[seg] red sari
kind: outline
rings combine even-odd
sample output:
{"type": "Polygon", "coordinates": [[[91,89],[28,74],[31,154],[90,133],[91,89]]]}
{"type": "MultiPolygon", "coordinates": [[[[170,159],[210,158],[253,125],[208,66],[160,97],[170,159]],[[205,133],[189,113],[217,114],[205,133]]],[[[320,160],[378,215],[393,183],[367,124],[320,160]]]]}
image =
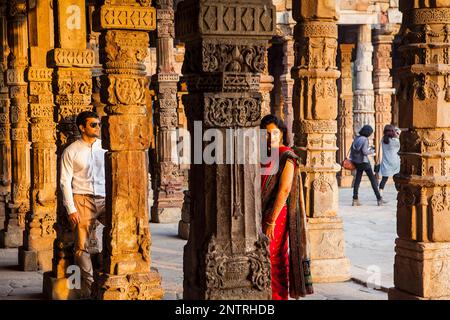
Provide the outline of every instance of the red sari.
{"type": "MultiPolygon", "coordinates": [[[[288,240],[289,232],[287,220],[287,205],[285,204],[282,209],[275,222],[276,224],[274,231],[274,239],[270,242],[269,253],[270,251],[271,268],[272,290],[272,300],[288,300],[289,268],[289,260],[288,249],[289,245],[288,240]]],[[[262,175],[262,189],[265,185],[269,176],[269,175],[262,175]]],[[[280,157],[283,152],[287,150],[293,150],[289,148],[283,146],[279,148],[280,157]]],[[[262,222],[265,224],[268,218],[264,217],[262,222]]]]}
{"type": "MultiPolygon", "coordinates": [[[[300,221],[294,217],[302,215],[298,213],[299,207],[291,201],[291,204],[285,203],[275,222],[274,234],[274,238],[270,243],[269,250],[270,254],[271,270],[272,300],[287,300],[290,292],[292,297],[296,298],[313,293],[309,267],[309,256],[306,249],[306,240],[300,241],[298,236],[296,236],[299,223],[293,221],[300,221]],[[290,270],[290,264],[295,266],[297,270],[290,270]],[[289,248],[296,254],[289,256],[289,248]],[[294,235],[290,240],[289,237],[290,230],[294,235]],[[297,259],[298,263],[293,263],[291,259],[297,259]],[[289,217],[289,211],[294,213],[289,217]],[[303,251],[303,255],[298,253],[303,251]]],[[[271,219],[273,204],[277,194],[278,188],[278,183],[285,165],[286,161],[292,161],[296,169],[298,158],[290,147],[281,146],[279,149],[279,168],[276,174],[261,176],[262,185],[261,187],[263,199],[263,217],[262,221],[263,225],[271,219]]],[[[298,193],[293,194],[293,191],[297,192],[299,188],[295,189],[299,180],[294,177],[293,185],[291,189],[290,198],[298,199],[298,193]]],[[[306,234],[306,229],[301,232],[306,234]]],[[[263,166],[267,171],[267,166],[263,166]]]]}

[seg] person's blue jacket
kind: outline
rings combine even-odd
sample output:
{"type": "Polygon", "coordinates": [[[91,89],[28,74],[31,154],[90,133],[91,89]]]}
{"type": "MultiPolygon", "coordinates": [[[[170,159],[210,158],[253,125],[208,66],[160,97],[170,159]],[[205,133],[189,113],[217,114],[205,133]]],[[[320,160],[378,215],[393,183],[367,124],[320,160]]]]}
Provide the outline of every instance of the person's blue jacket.
{"type": "Polygon", "coordinates": [[[369,163],[369,160],[367,156],[374,153],[374,150],[369,148],[369,142],[367,137],[363,136],[357,136],[354,140],[351,147],[350,158],[351,161],[356,164],[365,163],[369,163]]]}

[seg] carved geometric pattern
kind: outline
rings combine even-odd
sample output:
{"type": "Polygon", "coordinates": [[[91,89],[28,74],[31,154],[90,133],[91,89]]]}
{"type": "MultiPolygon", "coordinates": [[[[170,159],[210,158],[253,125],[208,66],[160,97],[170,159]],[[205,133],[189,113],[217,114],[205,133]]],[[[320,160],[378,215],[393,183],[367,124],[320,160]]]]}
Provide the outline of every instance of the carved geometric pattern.
{"type": "Polygon", "coordinates": [[[236,8],[235,8],[229,7],[231,8],[226,8],[224,16],[224,23],[228,30],[233,31],[231,30],[236,30],[236,25],[235,14],[236,8]]]}
{"type": "Polygon", "coordinates": [[[263,6],[259,4],[242,4],[230,3],[222,1],[211,1],[203,4],[200,8],[200,14],[197,6],[191,1],[185,1],[180,4],[176,19],[178,37],[190,37],[194,35],[196,30],[196,25],[191,23],[189,19],[193,16],[201,16],[199,27],[203,34],[228,34],[232,35],[236,30],[240,29],[250,35],[257,36],[268,36],[275,32],[276,13],[275,8],[271,7],[263,6]]]}
{"type": "Polygon", "coordinates": [[[113,6],[109,5],[107,6],[102,6],[100,10],[100,26],[104,29],[129,29],[149,31],[156,29],[156,9],[152,7],[113,6]]]}
{"type": "Polygon", "coordinates": [[[260,17],[261,28],[265,31],[269,31],[270,27],[272,23],[272,18],[271,16],[268,12],[268,10],[264,10],[261,16],[260,17]]]}
{"type": "Polygon", "coordinates": [[[258,124],[261,114],[261,97],[237,97],[233,96],[229,97],[223,95],[220,97],[216,97],[208,95],[205,95],[205,102],[204,117],[205,125],[215,127],[225,127],[244,126],[242,127],[254,126],[258,124]]]}
{"type": "Polygon", "coordinates": [[[245,8],[242,17],[242,23],[245,28],[245,31],[252,31],[254,28],[254,9],[252,8],[245,8]]]}
{"type": "Polygon", "coordinates": [[[217,28],[217,7],[212,7],[212,6],[207,8],[203,18],[208,28],[212,30],[216,30],[217,28]]]}
{"type": "Polygon", "coordinates": [[[409,24],[418,25],[425,25],[439,23],[447,24],[450,20],[450,8],[426,8],[422,9],[416,9],[406,13],[405,21],[409,24]]]}
{"type": "Polygon", "coordinates": [[[59,66],[69,66],[69,67],[73,65],[81,67],[92,67],[94,63],[94,51],[87,49],[68,49],[54,48],[54,57],[55,63],[59,66]]]}

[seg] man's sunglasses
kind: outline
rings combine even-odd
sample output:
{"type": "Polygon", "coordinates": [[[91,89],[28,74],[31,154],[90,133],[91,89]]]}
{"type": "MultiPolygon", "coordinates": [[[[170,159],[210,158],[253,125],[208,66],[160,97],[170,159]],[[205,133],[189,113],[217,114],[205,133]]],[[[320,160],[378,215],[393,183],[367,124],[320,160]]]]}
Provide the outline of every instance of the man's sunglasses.
{"type": "Polygon", "coordinates": [[[91,128],[96,128],[98,124],[99,127],[101,127],[101,123],[99,122],[92,122],[89,124],[91,128]]]}

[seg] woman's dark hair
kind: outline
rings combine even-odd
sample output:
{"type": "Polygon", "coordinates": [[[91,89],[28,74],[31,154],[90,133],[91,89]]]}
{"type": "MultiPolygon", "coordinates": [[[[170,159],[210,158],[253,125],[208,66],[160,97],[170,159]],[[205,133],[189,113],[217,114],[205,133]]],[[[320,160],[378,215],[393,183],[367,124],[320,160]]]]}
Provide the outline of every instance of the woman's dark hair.
{"type": "Polygon", "coordinates": [[[271,124],[275,124],[282,133],[283,135],[283,144],[288,147],[287,132],[287,128],[283,121],[274,115],[270,114],[268,114],[261,119],[260,128],[262,129],[266,129],[267,125],[271,124]]]}
{"type": "Polygon", "coordinates": [[[384,127],[383,136],[383,143],[388,144],[389,144],[390,140],[390,138],[394,138],[396,136],[395,127],[392,125],[387,125],[384,127]]]}
{"type": "Polygon", "coordinates": [[[99,116],[94,112],[90,111],[84,111],[80,113],[79,113],[76,119],[76,125],[78,129],[81,124],[84,128],[86,126],[86,122],[87,118],[97,118],[98,120],[99,116]]]}
{"type": "Polygon", "coordinates": [[[360,129],[359,134],[359,135],[367,137],[371,136],[373,132],[373,128],[369,125],[365,125],[360,129]]]}

